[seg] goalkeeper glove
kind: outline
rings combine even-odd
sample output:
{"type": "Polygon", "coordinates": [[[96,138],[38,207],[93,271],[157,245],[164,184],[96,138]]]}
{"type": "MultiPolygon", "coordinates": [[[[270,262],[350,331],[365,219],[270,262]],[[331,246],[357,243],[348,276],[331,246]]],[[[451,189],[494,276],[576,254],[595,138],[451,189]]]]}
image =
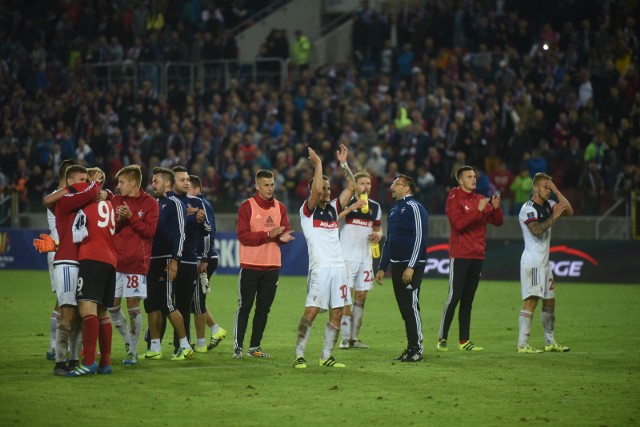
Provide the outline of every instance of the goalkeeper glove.
{"type": "Polygon", "coordinates": [[[201,273],[199,277],[200,284],[202,293],[205,294],[212,292],[209,284],[209,280],[206,273],[201,273]]]}
{"type": "Polygon", "coordinates": [[[56,252],[58,244],[50,235],[45,234],[41,234],[39,239],[34,239],[33,244],[36,250],[41,253],[56,252]]]}

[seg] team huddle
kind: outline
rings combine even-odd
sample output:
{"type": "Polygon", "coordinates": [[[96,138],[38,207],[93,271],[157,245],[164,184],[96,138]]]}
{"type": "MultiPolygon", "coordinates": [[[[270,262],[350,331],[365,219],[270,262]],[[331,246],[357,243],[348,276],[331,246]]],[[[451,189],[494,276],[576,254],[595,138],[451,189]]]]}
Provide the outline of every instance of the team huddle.
{"type": "MultiPolygon", "coordinates": [[[[86,168],[68,160],[59,165],[60,188],[44,198],[51,233],[33,241],[37,251],[48,253],[52,289],[56,294],[56,304],[51,318],[49,360],[55,360],[54,375],[70,377],[111,373],[112,327],[122,336],[127,352],[123,365],[138,365],[138,347],[142,332],[141,301],[148,316],[145,359],[156,360],[163,358],[162,343],[168,319],[174,329],[172,362],[193,358],[193,353],[213,350],[228,335],[208,311],[205,298],[210,291],[209,281],[219,262],[214,246],[215,218],[211,204],[202,196],[200,179],[182,167],[153,169],[150,195],[142,189],[142,170],[137,164],[125,167],[116,174],[118,195],[102,188],[104,174],[99,168],[86,168]],[[191,339],[191,312],[195,320],[196,340],[191,339]],[[129,324],[120,305],[124,297],[129,317],[129,324]],[[206,339],[207,327],[211,333],[209,344],[206,339]]],[[[345,177],[345,189],[333,200],[329,178],[323,175],[323,162],[313,149],[308,149],[315,172],[308,185],[311,193],[300,209],[301,226],[308,246],[309,264],[305,310],[299,322],[293,367],[307,369],[305,351],[314,320],[320,312],[329,311],[319,365],[330,368],[346,367],[331,355],[341,333],[340,349],[369,348],[358,339],[367,294],[375,282],[382,285],[386,270],[390,266],[395,296],[406,328],[407,347],[396,360],[403,362],[423,361],[422,331],[419,297],[426,256],[428,211],[413,197],[415,183],[410,176],[399,175],[390,188],[396,204],[388,214],[388,229],[381,255],[377,250],[382,234],[380,204],[368,198],[372,179],[366,171],[352,174],[347,161],[348,149],[341,144],[336,156],[345,177]],[[373,255],[382,257],[377,272],[373,268],[373,255]]],[[[256,306],[247,357],[269,357],[261,343],[276,292],[281,262],[280,247],[294,239],[285,206],[274,198],[274,174],[264,169],[255,175],[256,194],[239,205],[237,233],[240,246],[239,298],[234,331],[234,358],[243,358],[244,337],[254,301],[256,306]]],[[[469,340],[471,307],[484,259],[486,223],[500,226],[503,221],[499,194],[488,199],[475,193],[475,171],[464,165],[455,174],[460,186],[451,191],[445,208],[451,225],[449,295],[445,303],[436,349],[447,352],[448,330],[459,302],[460,351],[484,350],[469,340]]],[[[572,207],[546,174],[537,174],[533,180],[533,198],[521,208],[519,220],[526,243],[520,266],[523,307],[520,311],[518,353],[541,353],[528,343],[532,314],[540,298],[543,302],[544,351],[564,352],[570,350],[554,341],[554,282],[549,266],[550,226],[561,216],[573,215],[572,207]],[[550,200],[551,192],[556,194],[559,203],[550,200]]]]}

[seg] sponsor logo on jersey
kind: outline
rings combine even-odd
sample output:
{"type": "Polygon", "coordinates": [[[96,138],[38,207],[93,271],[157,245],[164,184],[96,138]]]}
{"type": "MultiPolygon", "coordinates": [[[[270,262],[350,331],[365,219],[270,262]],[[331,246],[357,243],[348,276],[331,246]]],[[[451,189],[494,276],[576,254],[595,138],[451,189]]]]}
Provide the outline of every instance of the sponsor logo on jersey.
{"type": "Polygon", "coordinates": [[[347,220],[347,224],[350,224],[355,225],[368,227],[372,226],[372,221],[355,218],[350,218],[347,220]]]}
{"type": "Polygon", "coordinates": [[[265,226],[270,227],[275,227],[275,224],[271,216],[268,216],[265,222],[265,226]]]}
{"type": "Polygon", "coordinates": [[[338,223],[335,221],[330,221],[314,220],[312,225],[316,228],[320,228],[333,229],[338,228],[338,223]]]}
{"type": "Polygon", "coordinates": [[[139,218],[143,217],[144,213],[141,209],[138,213],[139,218]]]}

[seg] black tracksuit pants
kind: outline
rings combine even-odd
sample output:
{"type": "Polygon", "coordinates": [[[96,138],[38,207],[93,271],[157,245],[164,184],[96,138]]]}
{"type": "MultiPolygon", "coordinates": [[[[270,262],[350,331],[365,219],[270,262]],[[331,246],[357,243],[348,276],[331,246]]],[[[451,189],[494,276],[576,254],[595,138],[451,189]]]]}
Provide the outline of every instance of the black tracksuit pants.
{"type": "MultiPolygon", "coordinates": [[[[191,342],[190,337],[190,331],[191,307],[195,289],[197,285],[198,275],[198,268],[197,264],[189,264],[181,262],[179,268],[177,276],[174,282],[174,305],[180,312],[183,318],[183,322],[185,327],[187,339],[191,342]]],[[[174,332],[174,347],[179,348],[179,338],[174,332]]]]}
{"type": "Polygon", "coordinates": [[[464,341],[469,340],[470,334],[470,325],[472,305],[479,282],[483,264],[483,259],[473,259],[451,258],[450,262],[449,285],[449,294],[443,308],[439,333],[439,338],[443,339],[447,339],[449,330],[456,310],[456,306],[460,303],[460,307],[458,315],[459,323],[459,337],[460,341],[464,341]]]}
{"type": "Polygon", "coordinates": [[[275,297],[279,276],[280,269],[268,270],[257,270],[242,268],[239,275],[239,293],[238,308],[236,314],[234,338],[236,348],[242,348],[250,314],[255,299],[256,301],[256,306],[254,314],[250,343],[250,347],[259,347],[265,330],[270,309],[275,297]]]}
{"type": "Polygon", "coordinates": [[[403,284],[402,277],[403,273],[408,266],[407,262],[391,263],[392,280],[394,292],[396,299],[405,327],[408,345],[407,350],[419,353],[422,353],[422,341],[423,339],[419,299],[421,283],[424,272],[425,263],[418,263],[415,267],[412,280],[411,285],[403,284]]]}

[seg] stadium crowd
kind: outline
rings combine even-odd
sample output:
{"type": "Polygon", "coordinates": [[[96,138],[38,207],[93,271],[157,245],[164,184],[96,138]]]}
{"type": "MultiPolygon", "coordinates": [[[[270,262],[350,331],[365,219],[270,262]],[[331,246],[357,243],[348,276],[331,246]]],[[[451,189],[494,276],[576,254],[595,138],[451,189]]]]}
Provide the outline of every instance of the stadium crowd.
{"type": "MultiPolygon", "coordinates": [[[[149,79],[134,90],[130,83],[92,88],[87,85],[86,64],[133,61],[190,61],[237,57],[237,47],[229,27],[249,12],[237,1],[152,1],[60,0],[6,3],[0,17],[0,191],[17,191],[26,209],[56,188],[56,172],[61,161],[69,158],[107,171],[107,187],[114,188],[114,174],[129,163],[142,165],[146,185],[154,167],[186,166],[191,174],[202,176],[202,191],[219,211],[234,211],[243,200],[253,195],[254,171],[267,168],[274,171],[278,199],[295,212],[307,195],[307,183],[314,172],[307,160],[307,146],[313,147],[323,159],[331,159],[339,143],[349,146],[353,163],[372,173],[372,194],[386,209],[393,200],[384,189],[401,173],[416,179],[416,196],[431,213],[443,213],[445,196],[452,183],[452,172],[465,163],[478,167],[478,192],[488,196],[500,191],[507,212],[516,212],[529,197],[531,179],[538,171],[552,174],[579,214],[598,215],[616,199],[640,188],[640,77],[638,73],[638,24],[634,2],[567,1],[463,1],[383,2],[375,8],[366,1],[353,17],[352,61],[292,73],[284,90],[267,82],[230,81],[226,87],[216,82],[191,92],[175,86],[160,95],[149,79]]],[[[326,160],[324,172],[340,185],[339,164],[326,160]]]]}

